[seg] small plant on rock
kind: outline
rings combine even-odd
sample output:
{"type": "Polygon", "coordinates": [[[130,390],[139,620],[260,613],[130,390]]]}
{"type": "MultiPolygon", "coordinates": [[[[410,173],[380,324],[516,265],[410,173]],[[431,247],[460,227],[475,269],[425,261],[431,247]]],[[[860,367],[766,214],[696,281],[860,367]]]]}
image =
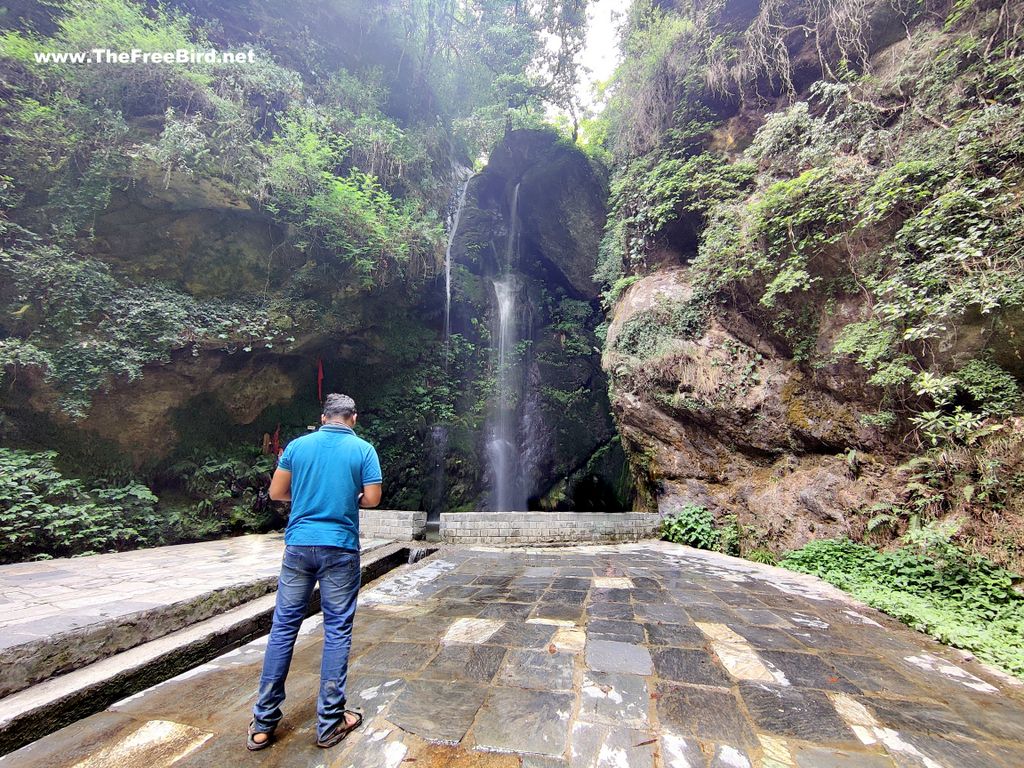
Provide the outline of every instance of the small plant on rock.
{"type": "Polygon", "coordinates": [[[674,514],[664,517],[661,524],[661,535],[663,539],[672,542],[686,545],[701,549],[717,549],[721,534],[715,526],[714,520],[711,512],[703,506],[691,504],[687,504],[674,514]]]}

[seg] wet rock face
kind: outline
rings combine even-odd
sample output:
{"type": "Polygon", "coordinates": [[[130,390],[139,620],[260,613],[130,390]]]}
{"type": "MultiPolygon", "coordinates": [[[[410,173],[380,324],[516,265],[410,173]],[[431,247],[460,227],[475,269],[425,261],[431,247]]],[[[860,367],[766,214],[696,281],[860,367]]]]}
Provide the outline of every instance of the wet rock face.
{"type": "Polygon", "coordinates": [[[194,358],[184,355],[167,366],[153,367],[137,382],[119,382],[104,396],[96,399],[86,419],[77,426],[86,433],[115,443],[136,466],[150,465],[173,454],[181,440],[181,425],[186,424],[192,432],[219,428],[230,429],[235,426],[252,424],[269,406],[288,403],[295,397],[297,389],[293,368],[288,359],[262,358],[232,359],[218,352],[194,358]]]}
{"type": "Polygon", "coordinates": [[[575,298],[595,299],[600,291],[592,279],[607,212],[608,183],[605,172],[597,167],[580,151],[562,141],[551,131],[513,131],[496,147],[480,180],[480,192],[485,208],[490,198],[500,198],[518,182],[520,186],[519,205],[521,227],[520,236],[523,251],[530,253],[552,272],[550,278],[562,282],[575,298]]]}
{"type": "Polygon", "coordinates": [[[114,191],[109,207],[97,219],[95,226],[96,237],[91,247],[95,256],[111,265],[117,272],[140,284],[159,282],[169,283],[197,297],[236,296],[241,292],[263,291],[273,275],[267,273],[297,259],[296,251],[283,245],[286,234],[267,215],[257,210],[224,181],[201,177],[191,178],[177,172],[165,177],[162,170],[153,166],[132,186],[114,191]]]}
{"type": "Polygon", "coordinates": [[[640,345],[645,318],[657,318],[661,307],[682,305],[692,294],[685,267],[660,271],[631,286],[617,305],[611,320],[603,364],[611,379],[612,407],[637,481],[648,506],[670,515],[688,503],[705,506],[720,516],[733,513],[781,548],[795,548],[814,537],[850,535],[861,522],[850,518],[847,511],[889,499],[894,483],[876,434],[860,425],[857,400],[847,400],[846,381],[836,376],[837,391],[829,387],[830,378],[813,379],[736,315],[726,311],[692,334],[648,324],[649,337],[640,345]]]}

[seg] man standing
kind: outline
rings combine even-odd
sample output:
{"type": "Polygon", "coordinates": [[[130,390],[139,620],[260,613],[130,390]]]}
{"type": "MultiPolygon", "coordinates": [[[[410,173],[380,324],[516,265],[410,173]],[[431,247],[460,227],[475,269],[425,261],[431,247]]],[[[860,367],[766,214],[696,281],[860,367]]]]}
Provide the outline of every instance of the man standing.
{"type": "Polygon", "coordinates": [[[362,723],[362,715],[346,710],[345,688],[353,622],[360,579],[358,507],[374,507],[380,502],[382,475],[375,448],[354,433],[357,414],[354,399],[342,394],[326,395],[319,431],[291,441],[282,454],[270,486],[271,499],[292,502],[285,534],[285,549],[272,624],[257,698],[248,732],[247,746],[251,751],[268,747],[282,716],[281,705],[285,698],[285,683],[298,631],[305,617],[314,584],[319,581],[324,633],[321,679],[318,701],[318,747],[332,747],[362,723]]]}

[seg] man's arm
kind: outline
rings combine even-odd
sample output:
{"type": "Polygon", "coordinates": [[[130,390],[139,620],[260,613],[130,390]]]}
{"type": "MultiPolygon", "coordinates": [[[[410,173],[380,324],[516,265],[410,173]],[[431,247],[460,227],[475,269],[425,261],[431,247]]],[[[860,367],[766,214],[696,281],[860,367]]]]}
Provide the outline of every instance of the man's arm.
{"type": "Polygon", "coordinates": [[[370,508],[375,507],[380,503],[381,499],[382,486],[380,483],[363,485],[363,491],[359,497],[359,505],[365,508],[370,508]]]}
{"type": "Polygon", "coordinates": [[[275,471],[270,484],[269,493],[271,499],[277,501],[291,501],[291,471],[278,467],[275,471]]]}

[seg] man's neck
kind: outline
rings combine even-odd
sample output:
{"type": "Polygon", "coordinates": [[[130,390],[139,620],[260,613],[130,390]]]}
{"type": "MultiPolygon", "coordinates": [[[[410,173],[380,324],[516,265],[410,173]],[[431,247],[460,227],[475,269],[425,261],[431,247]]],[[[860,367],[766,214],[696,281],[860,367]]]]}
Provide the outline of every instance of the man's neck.
{"type": "Polygon", "coordinates": [[[346,423],[342,421],[327,421],[322,424],[322,426],[327,427],[340,427],[350,429],[352,429],[354,425],[346,423]]]}

